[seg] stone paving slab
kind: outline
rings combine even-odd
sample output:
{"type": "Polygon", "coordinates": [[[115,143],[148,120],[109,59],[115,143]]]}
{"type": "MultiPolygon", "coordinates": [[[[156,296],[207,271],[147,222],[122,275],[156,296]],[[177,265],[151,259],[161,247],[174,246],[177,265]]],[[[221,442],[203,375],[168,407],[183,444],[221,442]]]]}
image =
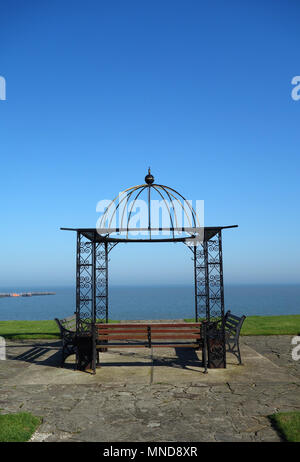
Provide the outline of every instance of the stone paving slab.
{"type": "Polygon", "coordinates": [[[95,376],[73,370],[73,357],[69,358],[66,368],[59,368],[60,356],[60,342],[50,341],[23,341],[7,342],[8,361],[0,361],[0,413],[26,411],[43,417],[43,422],[32,441],[95,441],[106,442],[121,441],[170,442],[179,441],[280,441],[280,437],[272,427],[267,416],[277,411],[300,410],[300,361],[292,362],[290,352],[291,336],[276,336],[273,340],[269,337],[242,337],[242,352],[243,366],[238,366],[235,356],[228,355],[228,369],[211,370],[205,375],[200,362],[202,352],[186,351],[177,352],[173,349],[134,349],[119,351],[111,350],[107,353],[100,354],[102,365],[95,376]]]}

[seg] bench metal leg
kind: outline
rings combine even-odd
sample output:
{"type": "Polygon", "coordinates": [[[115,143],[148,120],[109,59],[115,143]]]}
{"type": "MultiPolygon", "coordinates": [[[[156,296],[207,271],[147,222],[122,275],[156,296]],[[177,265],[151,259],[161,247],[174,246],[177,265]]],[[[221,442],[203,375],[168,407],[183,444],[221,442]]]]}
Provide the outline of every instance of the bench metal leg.
{"type": "Polygon", "coordinates": [[[242,365],[241,355],[240,350],[239,343],[237,343],[238,356],[239,364],[240,365],[242,365]]]}
{"type": "Polygon", "coordinates": [[[229,344],[231,343],[227,342],[228,352],[233,354],[238,360],[239,361],[239,365],[243,365],[241,357],[240,349],[239,344],[239,342],[236,342],[231,345],[229,344]]]}
{"type": "Polygon", "coordinates": [[[204,370],[204,372],[202,373],[206,374],[208,373],[207,368],[207,342],[206,331],[206,327],[204,327],[202,331],[203,344],[202,345],[202,359],[204,370]]]}
{"type": "Polygon", "coordinates": [[[65,349],[63,346],[62,351],[62,358],[61,360],[60,367],[63,367],[65,362],[65,349]]]}

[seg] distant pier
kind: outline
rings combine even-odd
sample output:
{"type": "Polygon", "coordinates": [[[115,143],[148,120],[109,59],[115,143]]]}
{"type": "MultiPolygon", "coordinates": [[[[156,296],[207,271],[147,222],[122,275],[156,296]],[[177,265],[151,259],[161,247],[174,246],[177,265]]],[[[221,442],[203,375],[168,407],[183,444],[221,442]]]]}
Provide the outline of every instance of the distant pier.
{"type": "Polygon", "coordinates": [[[35,296],[50,295],[54,295],[57,293],[53,292],[22,292],[20,293],[0,293],[0,297],[28,297],[35,296]]]}

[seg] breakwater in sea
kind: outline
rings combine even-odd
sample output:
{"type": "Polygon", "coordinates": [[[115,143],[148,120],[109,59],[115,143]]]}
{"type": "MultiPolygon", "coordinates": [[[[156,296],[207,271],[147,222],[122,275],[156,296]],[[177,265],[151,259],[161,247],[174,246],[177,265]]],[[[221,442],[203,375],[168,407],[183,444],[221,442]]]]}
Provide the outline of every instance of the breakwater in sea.
{"type": "Polygon", "coordinates": [[[35,296],[50,295],[54,295],[57,293],[53,292],[26,292],[16,293],[12,292],[10,293],[0,293],[0,297],[28,297],[35,296]]]}

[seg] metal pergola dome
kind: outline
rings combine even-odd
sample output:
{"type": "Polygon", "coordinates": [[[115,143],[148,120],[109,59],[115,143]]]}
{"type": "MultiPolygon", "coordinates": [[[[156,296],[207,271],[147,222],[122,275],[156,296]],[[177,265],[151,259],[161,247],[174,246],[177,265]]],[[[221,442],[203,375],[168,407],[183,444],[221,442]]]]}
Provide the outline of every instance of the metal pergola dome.
{"type": "MultiPolygon", "coordinates": [[[[131,226],[131,221],[133,217],[133,212],[139,200],[146,196],[147,212],[147,222],[145,227],[139,227],[139,231],[143,232],[148,235],[150,241],[153,237],[153,231],[169,231],[175,240],[175,234],[179,233],[181,234],[186,233],[186,237],[197,234],[201,228],[199,219],[194,209],[188,200],[181,194],[171,187],[155,183],[149,167],[148,172],[145,178],[145,183],[128,188],[119,193],[110,203],[102,216],[97,229],[98,233],[102,235],[110,235],[114,233],[126,232],[126,239],[131,240],[129,236],[130,231],[136,231],[136,228],[131,226]],[[169,219],[163,226],[153,225],[151,217],[151,202],[156,197],[163,204],[165,215],[169,219]],[[113,223],[118,213],[119,225],[117,228],[113,226],[113,223]]],[[[149,239],[140,239],[144,241],[149,239]]]]}

